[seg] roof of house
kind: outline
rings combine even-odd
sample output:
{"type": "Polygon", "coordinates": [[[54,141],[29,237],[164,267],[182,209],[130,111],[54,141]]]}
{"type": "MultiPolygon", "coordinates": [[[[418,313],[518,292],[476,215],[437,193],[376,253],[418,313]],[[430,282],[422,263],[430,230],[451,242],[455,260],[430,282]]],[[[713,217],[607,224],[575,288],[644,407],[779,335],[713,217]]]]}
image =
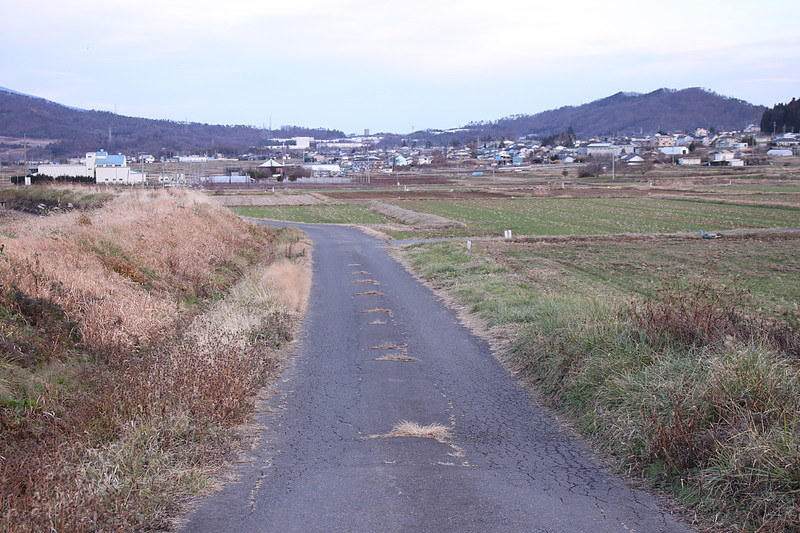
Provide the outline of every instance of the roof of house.
{"type": "Polygon", "coordinates": [[[96,164],[99,165],[125,165],[126,161],[126,157],[123,155],[109,155],[99,152],[97,153],[96,164]]]}

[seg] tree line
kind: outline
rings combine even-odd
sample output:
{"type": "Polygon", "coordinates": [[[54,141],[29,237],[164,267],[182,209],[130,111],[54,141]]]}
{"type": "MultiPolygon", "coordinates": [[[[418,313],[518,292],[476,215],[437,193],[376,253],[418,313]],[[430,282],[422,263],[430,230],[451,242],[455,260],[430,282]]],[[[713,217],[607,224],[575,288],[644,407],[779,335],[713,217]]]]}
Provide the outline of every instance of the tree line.
{"type": "Polygon", "coordinates": [[[793,97],[790,103],[786,104],[780,103],[775,105],[772,109],[767,109],[764,113],[761,120],[761,131],[766,133],[795,132],[800,131],[800,101],[793,97]]]}

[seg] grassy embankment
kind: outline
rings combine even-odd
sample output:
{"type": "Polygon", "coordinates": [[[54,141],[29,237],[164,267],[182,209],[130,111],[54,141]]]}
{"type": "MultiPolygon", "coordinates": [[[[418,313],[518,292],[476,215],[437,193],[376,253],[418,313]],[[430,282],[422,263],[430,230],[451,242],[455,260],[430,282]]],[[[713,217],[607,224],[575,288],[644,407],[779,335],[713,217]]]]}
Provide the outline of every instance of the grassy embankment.
{"type": "Polygon", "coordinates": [[[106,199],[106,207],[42,218],[4,220],[0,232],[0,531],[85,531],[161,528],[175,511],[176,495],[202,492],[210,487],[210,475],[236,448],[235,428],[252,408],[255,391],[278,372],[281,363],[279,348],[291,338],[308,286],[297,252],[302,251],[297,231],[255,228],[195,193],[137,192],[106,199]]]}
{"type": "Polygon", "coordinates": [[[78,187],[38,187],[14,188],[0,190],[0,200],[5,202],[7,209],[27,212],[35,214],[41,214],[45,212],[55,212],[73,209],[92,209],[100,207],[112,199],[114,194],[100,188],[78,187]]]}
{"type": "Polygon", "coordinates": [[[533,382],[545,401],[576,421],[576,427],[614,458],[620,468],[670,490],[695,509],[743,531],[784,532],[800,530],[800,337],[797,302],[800,291],[799,238],[763,238],[739,238],[711,242],[694,239],[644,240],[637,242],[558,242],[531,244],[476,243],[469,254],[461,243],[441,243],[409,246],[406,253],[412,265],[436,286],[452,293],[488,324],[512,339],[506,361],[522,380],[533,382]]]}

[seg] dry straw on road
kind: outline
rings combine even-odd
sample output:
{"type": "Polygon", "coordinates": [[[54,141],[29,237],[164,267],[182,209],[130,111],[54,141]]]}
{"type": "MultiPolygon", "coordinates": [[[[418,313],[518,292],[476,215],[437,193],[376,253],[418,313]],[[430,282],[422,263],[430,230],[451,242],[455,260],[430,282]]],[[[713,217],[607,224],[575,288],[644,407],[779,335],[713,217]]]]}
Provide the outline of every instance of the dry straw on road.
{"type": "Polygon", "coordinates": [[[396,424],[388,434],[374,435],[367,437],[368,439],[409,437],[414,438],[431,438],[443,443],[449,443],[451,437],[451,433],[448,427],[438,424],[423,425],[405,420],[403,420],[396,424]]]}

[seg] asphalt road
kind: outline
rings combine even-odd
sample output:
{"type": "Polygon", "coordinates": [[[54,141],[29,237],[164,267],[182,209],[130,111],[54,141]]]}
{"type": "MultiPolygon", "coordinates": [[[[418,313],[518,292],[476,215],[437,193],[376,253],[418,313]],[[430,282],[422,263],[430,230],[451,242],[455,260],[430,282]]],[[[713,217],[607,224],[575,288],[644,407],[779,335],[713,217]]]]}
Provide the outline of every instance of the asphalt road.
{"type": "Polygon", "coordinates": [[[304,225],[314,244],[314,274],[311,299],[297,354],[291,362],[268,413],[261,414],[266,433],[251,458],[235,467],[236,480],[208,499],[189,517],[186,532],[312,532],[317,531],[414,532],[690,532],[658,507],[649,494],[627,487],[547,417],[494,359],[487,344],[470,333],[434,295],[388,256],[383,242],[347,227],[304,225]],[[389,433],[402,419],[424,425],[436,424],[450,428],[451,439],[411,437],[368,438],[389,433]],[[411,361],[377,360],[385,356],[405,356],[411,361]]]}

